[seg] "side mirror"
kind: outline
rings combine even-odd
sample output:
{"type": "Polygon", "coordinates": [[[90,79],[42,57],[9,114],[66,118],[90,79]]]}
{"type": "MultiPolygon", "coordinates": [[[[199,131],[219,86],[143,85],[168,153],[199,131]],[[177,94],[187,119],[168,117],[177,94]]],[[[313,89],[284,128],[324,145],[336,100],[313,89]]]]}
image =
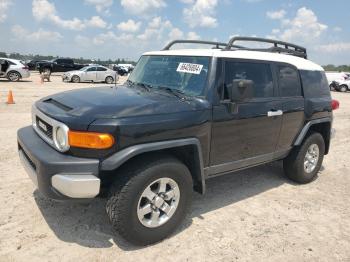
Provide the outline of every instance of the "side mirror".
{"type": "Polygon", "coordinates": [[[231,102],[238,102],[243,101],[253,96],[253,86],[254,82],[252,80],[240,79],[236,79],[232,81],[232,85],[230,87],[229,85],[229,90],[231,102]]]}

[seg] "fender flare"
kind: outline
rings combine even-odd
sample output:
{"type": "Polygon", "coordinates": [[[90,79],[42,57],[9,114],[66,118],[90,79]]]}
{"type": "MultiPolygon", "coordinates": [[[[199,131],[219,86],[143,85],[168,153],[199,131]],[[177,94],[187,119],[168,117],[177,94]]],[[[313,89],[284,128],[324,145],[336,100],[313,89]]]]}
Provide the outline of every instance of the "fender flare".
{"type": "Polygon", "coordinates": [[[100,167],[102,171],[111,171],[116,169],[126,162],[134,157],[143,153],[152,152],[165,149],[168,149],[185,146],[193,146],[196,148],[195,153],[198,158],[199,171],[201,187],[201,193],[204,194],[205,190],[205,180],[204,165],[202,151],[200,141],[196,138],[188,138],[186,139],[181,139],[165,141],[156,142],[134,145],[126,148],[119,151],[102,161],[100,167]]]}
{"type": "Polygon", "coordinates": [[[332,119],[329,117],[325,117],[327,118],[323,118],[312,120],[306,123],[297,137],[294,143],[295,146],[297,146],[301,145],[302,142],[311,126],[316,124],[328,122],[332,123],[332,119]]]}

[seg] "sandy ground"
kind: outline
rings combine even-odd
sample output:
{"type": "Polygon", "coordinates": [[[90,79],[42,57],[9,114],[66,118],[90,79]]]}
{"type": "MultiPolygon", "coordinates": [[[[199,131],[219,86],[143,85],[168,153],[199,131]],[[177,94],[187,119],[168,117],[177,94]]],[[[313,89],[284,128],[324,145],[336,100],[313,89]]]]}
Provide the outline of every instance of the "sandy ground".
{"type": "Polygon", "coordinates": [[[335,112],[335,127],[338,133],[333,141],[330,154],[326,156],[318,179],[309,185],[297,185],[290,182],[284,177],[281,163],[275,163],[209,180],[207,194],[203,196],[193,193],[193,203],[192,210],[179,230],[170,238],[156,245],[140,248],[132,247],[113,233],[104,211],[104,200],[97,199],[88,204],[59,203],[43,198],[37,191],[21,166],[17,155],[16,134],[17,129],[30,123],[30,107],[34,101],[49,94],[79,87],[85,87],[104,84],[80,84],[62,83],[59,77],[53,77],[53,82],[41,85],[38,77],[35,73],[28,81],[13,83],[0,79],[0,204],[0,261],[171,261],[340,261],[350,261],[350,165],[348,152],[350,145],[349,131],[350,125],[350,93],[333,93],[334,98],[340,101],[341,109],[335,112]],[[13,91],[16,105],[5,105],[6,97],[9,88],[13,91]]]}

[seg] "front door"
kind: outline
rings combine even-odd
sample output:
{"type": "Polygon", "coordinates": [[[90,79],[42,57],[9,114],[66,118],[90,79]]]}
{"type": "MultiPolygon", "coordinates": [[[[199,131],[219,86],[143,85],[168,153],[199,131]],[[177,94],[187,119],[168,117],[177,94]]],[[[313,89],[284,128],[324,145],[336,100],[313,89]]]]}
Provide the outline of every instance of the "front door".
{"type": "Polygon", "coordinates": [[[222,88],[221,101],[218,106],[214,106],[213,111],[212,140],[211,144],[209,176],[234,170],[272,160],[278,141],[283,114],[281,101],[276,94],[276,86],[272,72],[272,65],[268,62],[251,62],[244,60],[240,61],[233,59],[223,61],[223,79],[222,88]],[[242,80],[247,81],[252,84],[247,96],[240,100],[235,97],[231,97],[239,93],[239,85],[237,85],[237,93],[233,88],[234,84],[242,80]]]}
{"type": "Polygon", "coordinates": [[[85,73],[85,81],[96,81],[97,75],[96,67],[91,67],[87,69],[85,73]]]}

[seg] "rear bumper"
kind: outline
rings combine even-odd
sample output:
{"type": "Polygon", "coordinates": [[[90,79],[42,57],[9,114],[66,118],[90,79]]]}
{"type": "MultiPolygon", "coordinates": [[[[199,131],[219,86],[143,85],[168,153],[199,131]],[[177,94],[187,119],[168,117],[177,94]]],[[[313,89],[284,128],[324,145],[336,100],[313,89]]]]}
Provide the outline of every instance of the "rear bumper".
{"type": "Polygon", "coordinates": [[[22,78],[29,78],[30,77],[30,73],[29,70],[24,70],[26,71],[21,71],[20,73],[22,78]]]}
{"type": "Polygon", "coordinates": [[[27,173],[40,192],[47,197],[58,200],[79,199],[85,199],[92,198],[98,195],[100,191],[100,180],[98,176],[99,172],[99,160],[82,158],[75,157],[60,153],[55,150],[40,138],[35,132],[31,126],[19,129],[17,134],[19,155],[21,161],[27,173]]]}

